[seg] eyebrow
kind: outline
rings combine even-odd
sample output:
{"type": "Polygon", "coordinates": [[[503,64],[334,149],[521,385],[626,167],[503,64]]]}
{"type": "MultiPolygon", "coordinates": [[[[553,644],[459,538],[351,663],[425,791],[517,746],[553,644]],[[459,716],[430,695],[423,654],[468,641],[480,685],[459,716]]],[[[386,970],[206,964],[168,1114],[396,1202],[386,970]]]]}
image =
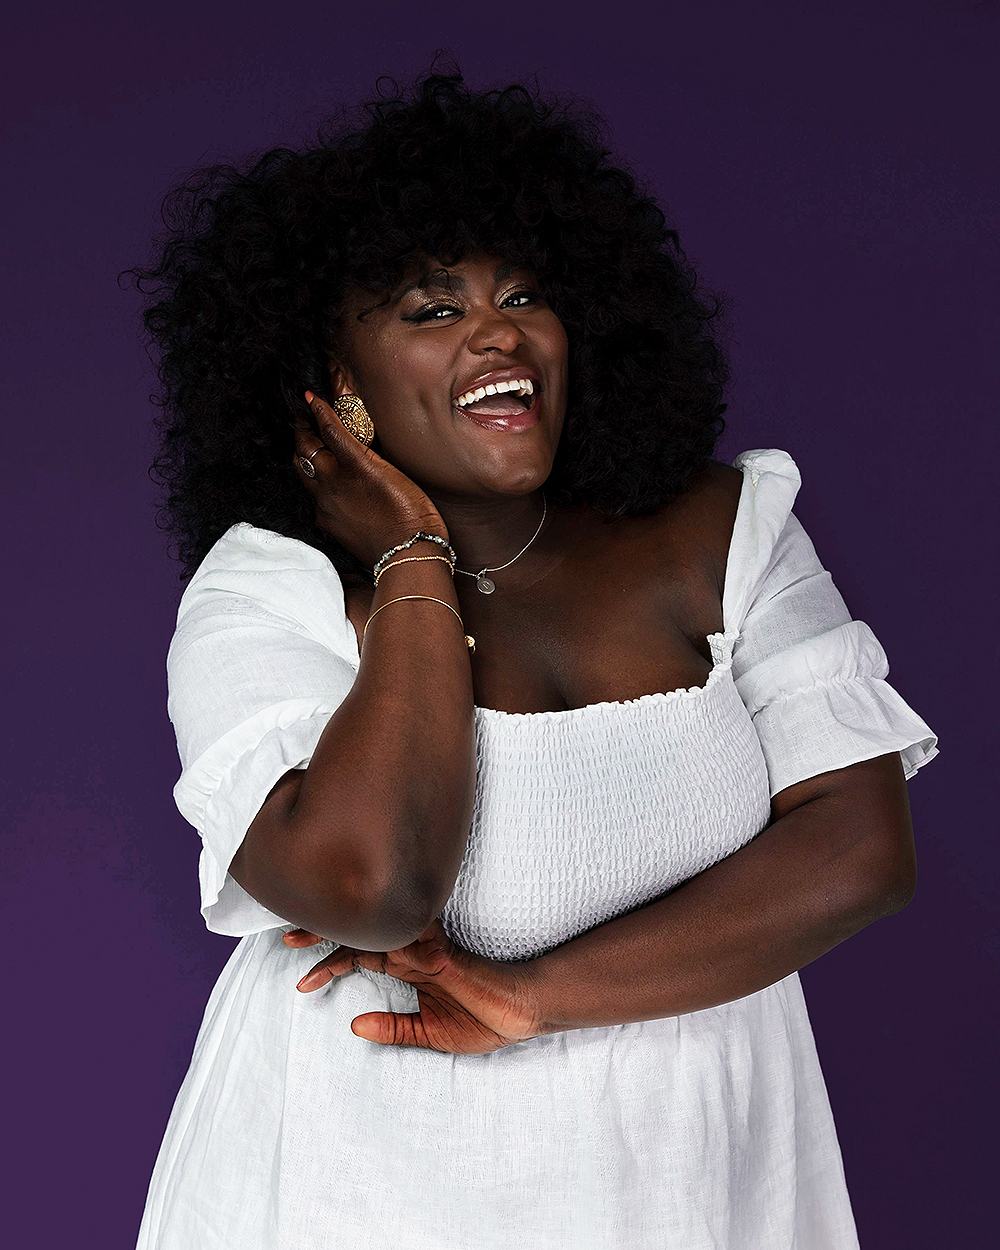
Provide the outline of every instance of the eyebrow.
{"type": "MultiPolygon", "coordinates": [[[[432,270],[425,266],[416,278],[405,286],[393,300],[393,304],[400,302],[406,294],[413,290],[428,290],[434,288],[445,288],[451,290],[464,290],[467,284],[461,275],[454,274],[444,268],[432,270]]],[[[505,261],[496,268],[493,277],[494,282],[501,282],[524,266],[512,261],[505,261]]]]}

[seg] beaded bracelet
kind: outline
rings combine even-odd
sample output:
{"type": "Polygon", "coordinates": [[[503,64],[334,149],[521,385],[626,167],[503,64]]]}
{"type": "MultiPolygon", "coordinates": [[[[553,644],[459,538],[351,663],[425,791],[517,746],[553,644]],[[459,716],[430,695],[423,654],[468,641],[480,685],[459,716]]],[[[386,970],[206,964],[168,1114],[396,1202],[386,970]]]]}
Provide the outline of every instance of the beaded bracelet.
{"type": "Polygon", "coordinates": [[[410,547],[420,540],[430,540],[443,546],[447,552],[453,571],[457,558],[455,552],[448,542],[440,536],[423,531],[418,531],[411,538],[387,551],[380,557],[373,570],[374,575],[377,576],[388,559],[397,552],[410,547]]]}

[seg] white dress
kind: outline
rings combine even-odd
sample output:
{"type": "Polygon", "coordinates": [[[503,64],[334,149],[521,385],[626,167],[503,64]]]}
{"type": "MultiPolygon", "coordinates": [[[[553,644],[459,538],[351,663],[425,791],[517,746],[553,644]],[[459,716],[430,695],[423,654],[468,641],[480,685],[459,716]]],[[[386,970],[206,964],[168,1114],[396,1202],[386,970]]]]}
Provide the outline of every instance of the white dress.
{"type": "MultiPolygon", "coordinates": [[[[226,871],[265,795],[288,768],[305,767],[327,720],[351,687],[360,659],[339,576],[325,556],[306,544],[244,523],[233,526],[213,547],[184,591],[168,659],[169,702],[183,770],[174,792],[179,810],[201,835],[202,914],[210,931],[242,937],[215,985],[152,1174],[137,1250],[558,1250],[853,1250],[858,1246],[836,1132],[797,973],[738,1001],[677,1017],[544,1035],[480,1057],[382,1045],[354,1036],[349,1022],[364,1011],[416,1011],[414,987],[378,972],[359,970],[306,995],[295,982],[332,944],[290,951],[280,938],[292,925],[258,904],[226,871]]],[[[898,749],[907,778],[937,754],[937,736],[888,683],[886,654],[868,626],[851,615],[791,508],[801,478],[785,451],[761,448],[736,457],[745,476],[725,576],[722,631],[709,637],[715,664],[705,686],[561,711],[513,714],[477,707],[478,792],[467,851],[441,923],[466,948],[503,961],[530,958],[663,893],[742,847],[767,825],[772,794],[804,778],[898,749]]]]}

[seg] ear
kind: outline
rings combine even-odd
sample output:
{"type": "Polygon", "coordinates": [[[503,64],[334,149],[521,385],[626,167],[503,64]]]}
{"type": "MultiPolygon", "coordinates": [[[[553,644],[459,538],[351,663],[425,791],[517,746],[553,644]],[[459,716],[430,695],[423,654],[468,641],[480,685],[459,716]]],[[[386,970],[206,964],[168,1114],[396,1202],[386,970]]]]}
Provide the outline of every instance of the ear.
{"type": "Polygon", "coordinates": [[[330,390],[334,399],[345,394],[357,394],[354,379],[347,365],[332,358],[328,358],[327,365],[330,381],[330,390]]]}

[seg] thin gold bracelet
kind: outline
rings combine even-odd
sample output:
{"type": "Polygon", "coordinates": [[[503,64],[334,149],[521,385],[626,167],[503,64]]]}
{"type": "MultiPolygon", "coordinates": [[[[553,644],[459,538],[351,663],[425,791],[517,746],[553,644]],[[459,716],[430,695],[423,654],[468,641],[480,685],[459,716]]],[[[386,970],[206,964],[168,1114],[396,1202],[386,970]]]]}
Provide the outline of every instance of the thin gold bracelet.
{"type": "MultiPolygon", "coordinates": [[[[366,622],[362,635],[362,647],[368,626],[373,618],[385,607],[396,602],[408,599],[427,599],[441,604],[456,615],[464,629],[464,624],[460,615],[454,607],[444,601],[432,596],[420,595],[406,595],[386,602],[373,612],[366,622]]],[[[472,636],[465,634],[465,641],[471,653],[475,651],[475,640],[472,636]]]]}
{"type": "Polygon", "coordinates": [[[378,575],[375,579],[375,586],[378,586],[380,577],[387,569],[401,563],[433,560],[437,560],[445,562],[453,572],[451,562],[446,556],[440,555],[432,555],[423,557],[408,557],[393,561],[385,565],[380,571],[378,575]]]}

